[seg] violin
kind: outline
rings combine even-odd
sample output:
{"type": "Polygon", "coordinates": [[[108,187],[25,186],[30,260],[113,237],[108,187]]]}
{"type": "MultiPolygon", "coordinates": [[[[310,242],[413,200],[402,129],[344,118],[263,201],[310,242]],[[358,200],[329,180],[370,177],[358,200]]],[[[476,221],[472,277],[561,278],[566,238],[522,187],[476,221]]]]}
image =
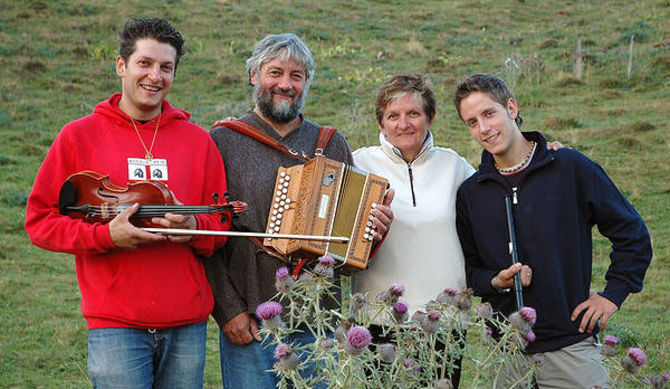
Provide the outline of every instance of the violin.
{"type": "Polygon", "coordinates": [[[60,191],[58,205],[61,214],[92,223],[98,222],[103,223],[109,222],[120,213],[136,203],[140,204],[138,211],[130,217],[130,222],[137,227],[158,227],[150,221],[152,217],[164,217],[166,213],[172,213],[184,215],[209,214],[220,214],[225,212],[232,211],[233,217],[247,209],[247,203],[240,201],[229,201],[227,193],[223,196],[227,197],[223,203],[218,203],[218,194],[213,194],[214,204],[207,206],[190,206],[178,204],[172,192],[162,183],[151,181],[139,181],[135,183],[129,183],[127,187],[116,186],[106,175],[91,171],[84,171],[74,174],[67,178],[60,191]]]}

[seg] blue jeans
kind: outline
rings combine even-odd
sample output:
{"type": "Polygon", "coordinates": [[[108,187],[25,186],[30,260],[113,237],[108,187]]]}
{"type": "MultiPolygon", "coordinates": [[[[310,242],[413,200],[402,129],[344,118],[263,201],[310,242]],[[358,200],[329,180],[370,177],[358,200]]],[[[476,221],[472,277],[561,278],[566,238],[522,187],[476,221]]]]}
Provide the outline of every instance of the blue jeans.
{"type": "Polygon", "coordinates": [[[94,388],[202,388],[205,362],[207,322],[151,331],[145,329],[123,328],[105,328],[89,330],[88,343],[88,369],[94,388]]]}
{"type": "MultiPolygon", "coordinates": [[[[238,346],[230,342],[221,330],[219,336],[222,381],[224,389],[252,388],[257,389],[275,389],[280,380],[279,376],[273,372],[269,371],[278,360],[274,356],[275,347],[270,344],[269,338],[261,342],[253,341],[249,344],[242,346],[238,346]]],[[[309,332],[291,334],[288,341],[296,347],[314,343],[315,339],[309,332]]],[[[316,372],[314,366],[307,366],[300,372],[304,377],[325,372],[316,372]]],[[[326,388],[325,384],[316,386],[316,388],[326,388]]]]}

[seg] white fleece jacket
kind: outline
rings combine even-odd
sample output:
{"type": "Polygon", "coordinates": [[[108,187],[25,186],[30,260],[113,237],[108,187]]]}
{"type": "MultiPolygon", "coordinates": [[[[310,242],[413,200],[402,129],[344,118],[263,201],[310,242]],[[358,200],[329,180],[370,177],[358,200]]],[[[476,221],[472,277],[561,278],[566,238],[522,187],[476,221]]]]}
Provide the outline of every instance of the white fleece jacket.
{"type": "Polygon", "coordinates": [[[410,314],[424,306],[428,302],[435,299],[447,286],[461,290],[466,287],[464,260],[455,225],[455,213],[456,193],[461,183],[475,172],[472,166],[451,149],[433,146],[433,136],[429,131],[421,151],[411,163],[404,162],[400,152],[380,133],[380,146],[367,147],[356,150],[353,154],[356,167],[387,178],[396,194],[391,206],[395,216],[387,237],[370,266],[352,281],[352,292],[367,292],[369,300],[394,283],[405,285],[405,295],[400,299],[408,304],[410,314]]]}

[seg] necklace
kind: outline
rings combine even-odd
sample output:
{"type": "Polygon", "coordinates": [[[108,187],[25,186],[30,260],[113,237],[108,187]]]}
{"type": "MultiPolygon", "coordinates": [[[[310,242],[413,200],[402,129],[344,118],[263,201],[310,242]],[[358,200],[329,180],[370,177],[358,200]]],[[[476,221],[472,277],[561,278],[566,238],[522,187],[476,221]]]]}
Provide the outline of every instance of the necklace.
{"type": "Polygon", "coordinates": [[[530,161],[531,157],[534,153],[535,148],[536,144],[534,141],[530,141],[527,154],[523,160],[519,163],[509,168],[500,168],[494,160],[494,164],[497,170],[502,174],[511,174],[516,172],[527,166],[530,161]]]}
{"type": "Polygon", "coordinates": [[[131,116],[131,123],[132,123],[136,133],[139,138],[142,145],[145,151],[145,159],[150,162],[153,158],[153,156],[152,151],[156,137],[158,128],[159,126],[162,113],[161,113],[158,118],[153,137],[151,145],[150,146],[148,150],[136,126],[135,121],[131,116]]]}

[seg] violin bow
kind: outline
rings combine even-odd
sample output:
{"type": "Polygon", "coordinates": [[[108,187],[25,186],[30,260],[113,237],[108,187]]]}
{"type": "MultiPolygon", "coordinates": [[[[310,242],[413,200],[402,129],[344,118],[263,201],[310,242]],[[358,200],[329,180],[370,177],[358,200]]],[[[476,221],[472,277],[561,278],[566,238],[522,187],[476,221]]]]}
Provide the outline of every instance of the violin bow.
{"type": "Polygon", "coordinates": [[[219,236],[242,237],[251,237],[277,239],[291,239],[302,240],[323,241],[339,243],[347,243],[350,239],[347,237],[310,235],[288,234],[260,233],[251,232],[229,231],[194,230],[186,229],[147,228],[140,228],[143,230],[148,232],[169,235],[196,235],[219,236]]]}

